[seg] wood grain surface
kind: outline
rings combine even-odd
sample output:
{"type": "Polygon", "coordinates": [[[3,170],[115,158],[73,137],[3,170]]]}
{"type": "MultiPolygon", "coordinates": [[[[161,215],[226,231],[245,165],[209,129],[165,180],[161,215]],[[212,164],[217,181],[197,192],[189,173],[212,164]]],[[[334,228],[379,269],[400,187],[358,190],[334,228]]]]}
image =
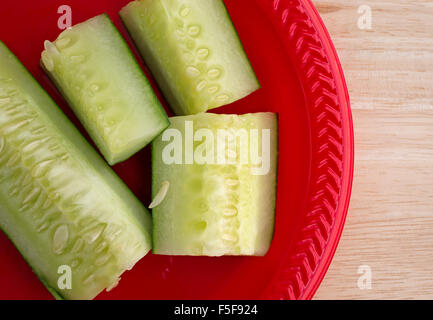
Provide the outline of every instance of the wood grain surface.
{"type": "Polygon", "coordinates": [[[314,299],[433,299],[433,1],[405,0],[360,1],[356,0],[313,0],[330,33],[342,63],[351,98],[355,135],[355,171],[352,198],[346,225],[334,259],[325,278],[314,299]],[[372,20],[371,29],[359,29],[358,21],[365,11],[362,6],[370,6],[372,20]],[[358,285],[359,277],[366,277],[364,273],[358,274],[359,266],[368,266],[371,270],[371,289],[358,285]]]}

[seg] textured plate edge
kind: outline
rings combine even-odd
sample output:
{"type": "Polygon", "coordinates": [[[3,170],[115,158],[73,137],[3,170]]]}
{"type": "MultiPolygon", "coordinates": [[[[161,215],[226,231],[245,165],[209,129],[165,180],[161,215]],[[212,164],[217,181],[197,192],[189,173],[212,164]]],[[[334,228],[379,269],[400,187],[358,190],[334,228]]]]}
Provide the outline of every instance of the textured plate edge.
{"type": "MultiPolygon", "coordinates": [[[[354,141],[353,124],[348,91],[340,62],[337,53],[326,28],[316,9],[310,0],[256,0],[262,8],[266,10],[295,63],[307,103],[312,110],[311,106],[330,105],[331,112],[339,118],[339,128],[341,132],[341,159],[333,159],[332,151],[322,158],[325,167],[330,168],[326,161],[335,161],[334,165],[341,166],[341,173],[333,180],[339,180],[338,189],[332,191],[336,205],[334,209],[329,203],[309,208],[307,218],[301,223],[295,246],[295,253],[288,257],[277,270],[276,275],[262,295],[262,299],[311,299],[314,295],[325,275],[333,258],[341,236],[346,218],[350,200],[353,179],[354,161],[354,141]],[[314,95],[315,85],[323,80],[330,86],[332,92],[322,93],[311,99],[314,95]],[[326,238],[321,235],[318,224],[327,233],[326,238]],[[328,210],[328,215],[323,211],[328,210]],[[332,221],[327,223],[327,219],[332,221]]],[[[311,191],[308,197],[310,205],[319,198],[318,194],[327,190],[322,190],[311,191]]],[[[312,149],[312,157],[318,156],[329,141],[318,147],[312,149]]],[[[322,128],[325,136],[329,127],[336,124],[328,124],[322,128]]],[[[314,177],[310,183],[310,189],[314,190],[314,177]]],[[[320,115],[309,115],[317,121],[320,115]]]]}

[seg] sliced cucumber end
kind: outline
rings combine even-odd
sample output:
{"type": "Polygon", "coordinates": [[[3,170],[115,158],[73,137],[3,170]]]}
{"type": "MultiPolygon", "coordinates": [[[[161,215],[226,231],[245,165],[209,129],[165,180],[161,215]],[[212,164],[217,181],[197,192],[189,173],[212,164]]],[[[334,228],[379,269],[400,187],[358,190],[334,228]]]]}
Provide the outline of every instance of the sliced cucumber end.
{"type": "MultiPolygon", "coordinates": [[[[121,145],[113,147],[112,150],[101,151],[104,155],[104,157],[111,166],[112,166],[127,160],[128,159],[147,146],[155,138],[155,134],[153,132],[150,134],[146,134],[140,138],[134,140],[129,143],[129,146],[121,145]]],[[[170,124],[168,118],[162,119],[158,127],[154,122],[153,129],[160,133],[164,131],[170,124]]]]}
{"type": "Polygon", "coordinates": [[[270,113],[263,113],[240,115],[220,115],[206,113],[197,115],[170,118],[172,131],[166,131],[167,135],[163,140],[164,133],[152,143],[153,195],[157,195],[164,181],[170,182],[170,187],[162,202],[153,209],[153,250],[154,254],[171,255],[210,256],[239,255],[264,256],[268,250],[273,237],[275,210],[278,137],[278,126],[276,114],[270,113]],[[199,156],[203,151],[203,140],[197,139],[188,150],[187,136],[196,138],[198,133],[214,141],[212,149],[217,150],[220,129],[241,136],[245,135],[234,149],[226,147],[222,152],[229,155],[236,150],[233,159],[238,159],[233,163],[217,163],[217,157],[213,163],[202,163],[199,156]],[[269,150],[269,161],[263,172],[256,174],[258,167],[240,159],[248,159],[249,141],[269,150]],[[182,155],[179,162],[171,162],[167,157],[175,140],[167,141],[167,136],[175,132],[181,133],[182,155]]]}
{"type": "MultiPolygon", "coordinates": [[[[151,249],[151,218],[148,212],[133,194],[95,151],[11,52],[0,41],[0,143],[0,227],[8,236],[47,288],[56,298],[75,299],[91,299],[104,289],[113,285],[124,271],[128,270],[151,249]],[[62,268],[70,280],[71,287],[58,285],[62,275],[62,268]]],[[[50,44],[46,43],[47,49],[51,50],[50,44]]]]}
{"type": "Polygon", "coordinates": [[[260,86],[228,13],[222,0],[196,1],[197,0],[149,1],[138,0],[131,2],[121,10],[119,14],[170,105],[177,115],[195,114],[223,106],[238,100],[257,90],[260,86]]]}
{"type": "Polygon", "coordinates": [[[140,150],[168,126],[168,118],[159,101],[155,95],[147,79],[124,40],[106,13],[102,14],[72,27],[62,32],[54,42],[45,41],[41,59],[43,68],[63,95],[95,143],[102,154],[111,165],[124,161],[140,150]]]}

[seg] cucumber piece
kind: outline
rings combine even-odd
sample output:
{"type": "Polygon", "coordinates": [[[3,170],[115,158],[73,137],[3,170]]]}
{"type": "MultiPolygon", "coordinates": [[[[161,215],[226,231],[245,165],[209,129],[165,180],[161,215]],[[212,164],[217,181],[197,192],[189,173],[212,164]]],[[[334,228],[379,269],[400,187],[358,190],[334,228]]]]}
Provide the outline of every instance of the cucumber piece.
{"type": "Polygon", "coordinates": [[[131,2],[120,11],[120,15],[142,55],[153,74],[166,98],[177,115],[195,114],[233,102],[242,98],[257,90],[260,86],[222,0],[141,0],[131,2]]]}
{"type": "Polygon", "coordinates": [[[151,249],[151,218],[149,213],[122,181],[96,152],[4,44],[0,41],[0,227],[8,236],[50,292],[57,298],[76,299],[91,299],[104,289],[114,286],[123,272],[131,267],[151,249]],[[59,266],[70,266],[72,285],[71,289],[59,287],[58,282],[62,274],[58,274],[59,266]]]}
{"type": "Polygon", "coordinates": [[[167,116],[155,95],[150,85],[125,42],[107,15],[103,14],[74,26],[62,32],[54,43],[45,41],[45,49],[42,53],[42,65],[47,73],[63,94],[109,164],[113,165],[130,157],[150,142],[169,125],[167,116]]]}
{"type": "Polygon", "coordinates": [[[272,241],[274,225],[276,190],[277,152],[277,116],[272,113],[261,113],[241,115],[220,115],[204,113],[197,115],[170,118],[171,126],[152,143],[153,195],[157,200],[152,212],[153,220],[153,253],[169,255],[205,255],[210,256],[233,255],[265,255],[272,241]],[[268,169],[254,172],[261,164],[252,155],[254,141],[263,155],[268,154],[268,169]],[[228,139],[218,135],[221,130],[229,134],[228,139]],[[265,140],[268,144],[267,152],[262,144],[265,140]],[[226,146],[219,144],[222,139],[226,141],[226,146]],[[247,132],[247,138],[242,138],[242,132],[247,132]],[[226,164],[221,163],[226,153],[226,164]],[[268,137],[263,133],[262,129],[269,132],[268,137]],[[162,200],[161,194],[165,196],[162,200]]]}

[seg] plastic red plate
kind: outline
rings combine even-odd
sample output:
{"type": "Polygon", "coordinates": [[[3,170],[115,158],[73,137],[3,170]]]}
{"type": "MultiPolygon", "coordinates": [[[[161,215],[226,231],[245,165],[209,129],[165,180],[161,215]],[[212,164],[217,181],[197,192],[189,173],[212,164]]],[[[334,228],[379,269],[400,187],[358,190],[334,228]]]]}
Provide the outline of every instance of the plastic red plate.
{"type": "MultiPolygon", "coordinates": [[[[226,4],[261,84],[261,89],[243,100],[216,110],[220,113],[241,113],[265,111],[279,112],[279,165],[277,207],[275,236],[271,248],[266,257],[224,257],[220,258],[159,256],[148,254],[130,271],[124,274],[118,287],[108,293],[101,293],[100,299],[310,299],[318,287],[331,261],[342,231],[349,203],[353,171],[353,133],[348,94],[339,61],[329,36],[317,12],[309,0],[227,0],[226,4]]],[[[2,0],[0,6],[0,37],[13,51],[80,129],[82,129],[61,97],[38,66],[44,39],[54,40],[60,31],[57,26],[58,7],[64,4],[62,0],[26,1],[2,0]]],[[[48,299],[52,298],[7,238],[0,232],[0,299],[48,299]]],[[[147,148],[131,159],[115,167],[116,171],[146,205],[150,202],[150,172],[149,149],[147,148]]],[[[117,13],[129,0],[75,0],[68,2],[72,9],[73,25],[101,13],[107,12],[131,44],[117,13]]]]}

